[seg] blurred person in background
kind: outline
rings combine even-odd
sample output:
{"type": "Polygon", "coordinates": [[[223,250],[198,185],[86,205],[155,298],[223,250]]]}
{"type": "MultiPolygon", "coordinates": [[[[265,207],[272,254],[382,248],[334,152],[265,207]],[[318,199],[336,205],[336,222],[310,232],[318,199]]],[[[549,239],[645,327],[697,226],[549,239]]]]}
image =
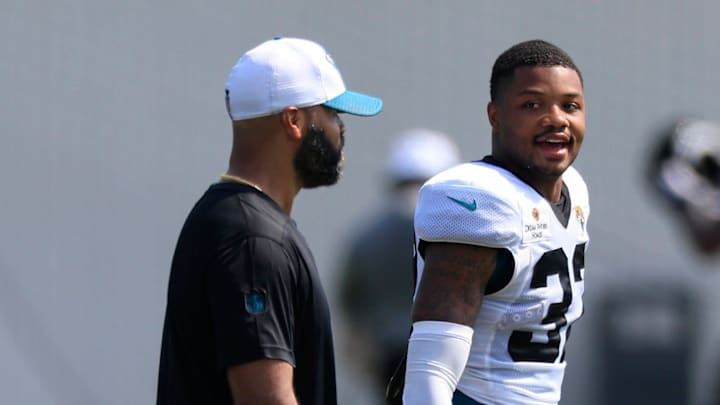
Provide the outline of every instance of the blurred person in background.
{"type": "Polygon", "coordinates": [[[414,128],[399,133],[389,147],[384,174],[387,179],[385,199],[381,210],[375,213],[358,228],[341,260],[339,300],[349,327],[346,351],[350,360],[367,376],[373,385],[374,397],[381,398],[386,384],[398,362],[404,355],[410,328],[410,311],[412,303],[413,277],[413,216],[419,188],[430,177],[458,163],[460,159],[457,145],[444,133],[426,128],[414,128]]]}

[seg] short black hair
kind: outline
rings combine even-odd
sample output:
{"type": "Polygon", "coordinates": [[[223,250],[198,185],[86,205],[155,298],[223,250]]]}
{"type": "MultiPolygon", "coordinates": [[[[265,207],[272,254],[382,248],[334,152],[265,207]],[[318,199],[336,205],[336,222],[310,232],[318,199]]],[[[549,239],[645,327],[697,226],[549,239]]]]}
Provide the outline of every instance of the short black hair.
{"type": "Polygon", "coordinates": [[[514,45],[499,55],[494,64],[492,70],[490,82],[490,91],[491,101],[495,101],[498,97],[499,89],[502,81],[512,78],[516,69],[520,67],[527,67],[542,66],[547,67],[560,66],[572,69],[577,72],[582,84],[583,81],[581,72],[567,53],[555,45],[543,40],[536,39],[523,42],[514,45]]]}

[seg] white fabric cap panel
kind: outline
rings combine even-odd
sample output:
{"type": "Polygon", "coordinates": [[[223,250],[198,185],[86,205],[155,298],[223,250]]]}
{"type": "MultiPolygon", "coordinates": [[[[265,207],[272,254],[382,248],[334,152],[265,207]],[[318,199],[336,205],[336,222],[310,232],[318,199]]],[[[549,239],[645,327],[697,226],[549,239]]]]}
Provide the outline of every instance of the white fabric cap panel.
{"type": "Polygon", "coordinates": [[[233,68],[226,83],[229,112],[233,120],[244,119],[274,114],[289,106],[305,107],[322,104],[344,93],[345,85],[338,70],[329,54],[319,45],[311,41],[297,38],[279,38],[264,42],[251,50],[241,57],[233,68]]]}

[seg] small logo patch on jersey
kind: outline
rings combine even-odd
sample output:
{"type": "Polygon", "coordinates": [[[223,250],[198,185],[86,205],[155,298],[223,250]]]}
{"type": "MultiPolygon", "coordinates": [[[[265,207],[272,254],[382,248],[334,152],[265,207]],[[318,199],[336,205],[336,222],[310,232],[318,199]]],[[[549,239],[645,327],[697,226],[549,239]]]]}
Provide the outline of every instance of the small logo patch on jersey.
{"type": "Polygon", "coordinates": [[[550,218],[545,211],[541,211],[540,207],[528,205],[523,208],[522,221],[522,244],[528,244],[550,239],[552,235],[549,219],[550,218]]]}
{"type": "Polygon", "coordinates": [[[461,206],[470,211],[475,211],[477,208],[477,204],[475,200],[473,198],[472,202],[469,202],[451,197],[447,195],[447,198],[461,206]]]}
{"type": "Polygon", "coordinates": [[[576,206],[575,209],[576,217],[580,223],[583,230],[585,229],[585,218],[584,213],[581,207],[580,206],[576,206]]]}
{"type": "Polygon", "coordinates": [[[267,297],[265,291],[261,290],[254,290],[245,293],[245,307],[248,313],[254,315],[258,315],[264,313],[267,309],[267,297]]]}

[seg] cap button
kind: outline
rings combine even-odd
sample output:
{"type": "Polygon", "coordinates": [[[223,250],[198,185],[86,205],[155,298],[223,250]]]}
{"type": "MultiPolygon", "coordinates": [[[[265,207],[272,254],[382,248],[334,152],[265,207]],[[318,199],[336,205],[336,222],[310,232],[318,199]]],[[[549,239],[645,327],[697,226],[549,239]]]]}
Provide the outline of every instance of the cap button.
{"type": "Polygon", "coordinates": [[[273,37],[273,40],[278,40],[282,39],[282,36],[277,36],[273,37]]]}

